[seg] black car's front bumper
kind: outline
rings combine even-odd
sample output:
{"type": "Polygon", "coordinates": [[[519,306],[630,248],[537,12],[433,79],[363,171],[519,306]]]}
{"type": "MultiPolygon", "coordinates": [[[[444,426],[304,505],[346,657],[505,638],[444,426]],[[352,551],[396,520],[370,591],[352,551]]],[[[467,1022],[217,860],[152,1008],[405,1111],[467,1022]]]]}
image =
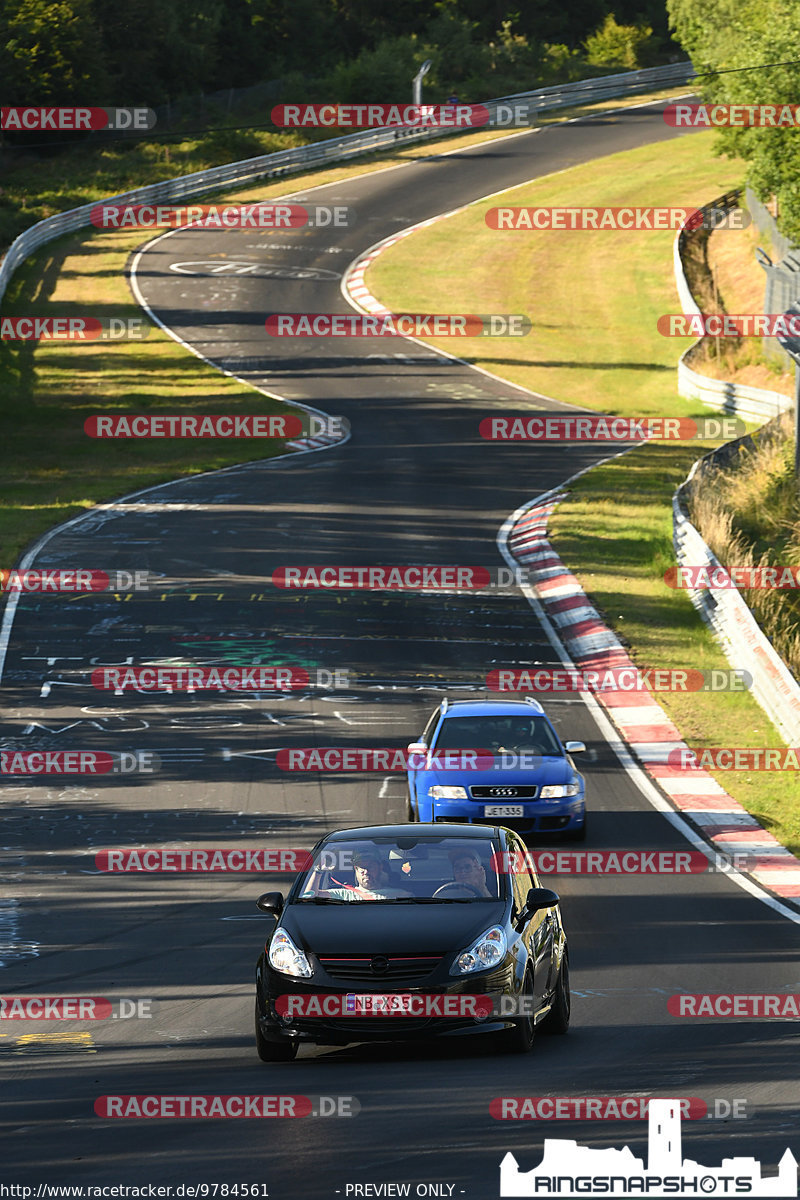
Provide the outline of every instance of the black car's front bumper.
{"type": "Polygon", "coordinates": [[[257,972],[257,998],[261,1032],[268,1041],[281,1041],[287,1038],[324,1045],[338,1045],[366,1041],[404,1041],[446,1036],[465,1036],[501,1030],[509,1025],[512,1017],[490,1016],[378,1016],[370,1015],[305,1017],[297,1015],[280,1017],[276,1005],[279,996],[334,996],[343,998],[349,993],[390,995],[395,994],[423,996],[489,996],[498,1003],[501,997],[517,996],[520,986],[514,959],[509,955],[503,966],[467,977],[449,977],[420,986],[372,983],[357,983],[348,988],[327,978],[324,972],[312,980],[301,980],[277,973],[261,958],[257,972]]]}

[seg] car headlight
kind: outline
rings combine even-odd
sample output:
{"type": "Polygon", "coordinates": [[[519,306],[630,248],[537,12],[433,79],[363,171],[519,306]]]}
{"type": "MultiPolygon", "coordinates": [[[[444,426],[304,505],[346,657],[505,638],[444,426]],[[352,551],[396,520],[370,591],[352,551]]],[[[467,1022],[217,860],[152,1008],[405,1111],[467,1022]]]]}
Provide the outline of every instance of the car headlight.
{"type": "Polygon", "coordinates": [[[507,939],[504,930],[498,926],[493,926],[481,934],[471,946],[458,954],[450,971],[451,975],[461,975],[497,966],[503,962],[507,952],[507,939]]]}
{"type": "Polygon", "coordinates": [[[433,799],[467,799],[467,792],[465,788],[460,786],[449,786],[433,785],[428,788],[428,796],[433,799]]]}
{"type": "Polygon", "coordinates": [[[542,788],[540,794],[540,798],[554,798],[569,797],[577,795],[580,790],[580,785],[576,780],[568,785],[548,785],[542,788]]]}
{"type": "Polygon", "coordinates": [[[304,952],[298,949],[284,929],[278,929],[275,934],[269,946],[268,955],[269,964],[277,971],[283,974],[296,977],[307,978],[312,976],[313,970],[304,952]]]}

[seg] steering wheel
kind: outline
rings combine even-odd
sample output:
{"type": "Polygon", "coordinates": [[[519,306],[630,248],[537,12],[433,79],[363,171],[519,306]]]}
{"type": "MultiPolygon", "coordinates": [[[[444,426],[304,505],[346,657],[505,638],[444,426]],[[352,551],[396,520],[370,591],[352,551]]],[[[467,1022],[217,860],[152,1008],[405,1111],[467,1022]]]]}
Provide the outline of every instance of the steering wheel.
{"type": "Polygon", "coordinates": [[[456,881],[450,881],[438,888],[433,894],[433,898],[437,898],[448,891],[457,890],[468,890],[478,897],[482,897],[483,893],[478,888],[473,885],[456,881]]]}

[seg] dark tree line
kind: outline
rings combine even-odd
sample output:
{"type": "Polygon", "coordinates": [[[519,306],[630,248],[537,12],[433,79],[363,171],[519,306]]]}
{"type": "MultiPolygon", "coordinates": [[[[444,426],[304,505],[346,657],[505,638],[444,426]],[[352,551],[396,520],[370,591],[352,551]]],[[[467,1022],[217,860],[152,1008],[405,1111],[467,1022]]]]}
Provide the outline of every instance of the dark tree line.
{"type": "Polygon", "coordinates": [[[127,0],[0,0],[0,76],[5,104],[159,105],[177,98],[285,78],[295,91],[310,83],[344,90],[339,99],[374,99],[376,82],[387,99],[402,77],[404,99],[408,83],[408,68],[431,56],[436,64],[425,86],[446,91],[459,84],[484,97],[503,91],[502,84],[529,86],[575,76],[593,62],[584,45],[612,11],[619,26],[638,26],[635,51],[616,33],[593,65],[610,69],[644,65],[675,55],[677,47],[670,41],[663,0],[497,0],[127,0]]]}

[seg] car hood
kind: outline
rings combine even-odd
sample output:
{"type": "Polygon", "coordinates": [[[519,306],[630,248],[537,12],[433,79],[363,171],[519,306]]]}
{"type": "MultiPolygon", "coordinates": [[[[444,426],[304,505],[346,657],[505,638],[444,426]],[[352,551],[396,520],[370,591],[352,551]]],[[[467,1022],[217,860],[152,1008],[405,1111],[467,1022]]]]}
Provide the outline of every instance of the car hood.
{"type": "Polygon", "coordinates": [[[527,783],[539,786],[570,783],[576,770],[566,758],[541,756],[536,759],[536,765],[513,766],[483,770],[475,769],[458,769],[448,770],[437,768],[427,769],[420,772],[428,782],[449,785],[459,784],[463,786],[488,785],[500,786],[527,783]]]}
{"type": "Polygon", "coordinates": [[[388,904],[364,901],[335,905],[292,904],[285,908],[279,923],[301,947],[318,955],[335,954],[440,954],[459,951],[490,926],[503,923],[506,904],[502,901],[464,904],[388,904]]]}

